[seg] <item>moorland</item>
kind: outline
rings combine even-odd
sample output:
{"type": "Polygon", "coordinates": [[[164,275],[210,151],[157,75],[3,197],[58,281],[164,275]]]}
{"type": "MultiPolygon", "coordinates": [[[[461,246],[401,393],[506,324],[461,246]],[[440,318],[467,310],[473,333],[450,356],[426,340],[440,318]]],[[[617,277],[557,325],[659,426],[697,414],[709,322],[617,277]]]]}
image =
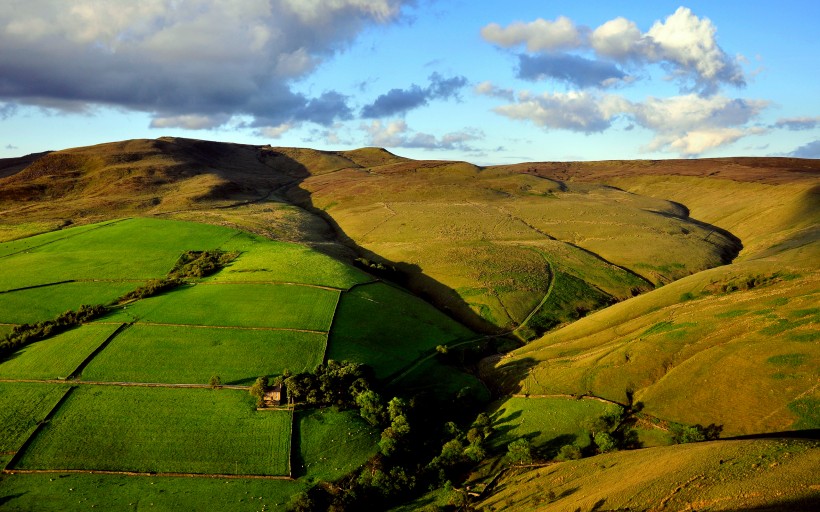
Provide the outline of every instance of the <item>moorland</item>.
{"type": "Polygon", "coordinates": [[[815,160],[768,158],[540,163],[484,167],[462,162],[408,160],[376,147],[338,152],[162,138],[126,141],[0,160],[0,466],[0,508],[11,510],[164,509],[277,510],[373,509],[590,510],[632,509],[808,510],[820,503],[818,292],[820,163],[815,160]],[[288,398],[274,406],[262,406],[262,392],[282,389],[288,398]]]}

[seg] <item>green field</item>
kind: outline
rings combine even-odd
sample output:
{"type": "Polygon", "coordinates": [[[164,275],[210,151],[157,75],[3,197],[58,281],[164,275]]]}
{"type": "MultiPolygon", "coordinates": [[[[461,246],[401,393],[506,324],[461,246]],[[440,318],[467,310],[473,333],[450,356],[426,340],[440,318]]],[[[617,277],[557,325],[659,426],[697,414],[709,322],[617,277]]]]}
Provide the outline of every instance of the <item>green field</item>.
{"type": "Polygon", "coordinates": [[[21,469],[88,469],[118,471],[253,475],[288,475],[291,428],[291,413],[286,411],[256,412],[252,397],[243,391],[103,386],[81,386],[76,388],[30,445],[16,466],[21,469]]]}
{"type": "Polygon", "coordinates": [[[112,221],[102,223],[84,225],[62,230],[55,230],[36,235],[0,243],[0,258],[5,258],[11,255],[32,250],[51,243],[67,238],[80,235],[90,230],[97,229],[112,223],[112,221]]]}
{"type": "Polygon", "coordinates": [[[218,274],[207,280],[215,282],[293,282],[347,289],[356,284],[371,281],[373,278],[351,266],[343,263],[302,245],[272,241],[253,235],[242,233],[222,245],[220,249],[227,252],[239,251],[241,255],[218,274]]]}
{"type": "Polygon", "coordinates": [[[108,304],[128,292],[137,288],[142,283],[136,282],[108,282],[104,283],[94,282],[76,282],[28,289],[5,293],[0,293],[0,322],[7,323],[32,323],[53,319],[62,313],[69,310],[76,310],[82,305],[93,305],[108,304]]]}
{"type": "Polygon", "coordinates": [[[186,286],[161,295],[141,300],[120,310],[107,318],[113,321],[139,321],[153,323],[240,327],[260,327],[328,331],[339,295],[339,291],[293,285],[253,284],[200,284],[186,286]]]}
{"type": "Polygon", "coordinates": [[[43,340],[28,344],[10,356],[0,364],[0,379],[64,379],[71,375],[87,357],[105,341],[119,326],[111,324],[104,325],[88,324],[43,340]]]}
{"type": "Polygon", "coordinates": [[[0,453],[13,452],[19,449],[24,442],[36,428],[37,423],[43,420],[69,388],[65,386],[33,383],[0,383],[0,453]]]}
{"type": "Polygon", "coordinates": [[[298,412],[296,418],[299,437],[299,454],[294,457],[294,476],[305,476],[311,481],[333,481],[358,468],[378,451],[379,432],[364,421],[355,410],[338,412],[331,409],[322,410],[307,410],[298,412]]]}
{"type": "Polygon", "coordinates": [[[95,229],[85,228],[82,233],[71,237],[72,229],[61,231],[65,236],[50,243],[33,247],[29,250],[3,258],[3,272],[0,276],[0,291],[73,279],[131,279],[142,280],[164,277],[184,251],[214,249],[236,235],[237,231],[219,227],[185,222],[140,218],[110,223],[95,229]]]}
{"type": "Polygon", "coordinates": [[[495,432],[492,443],[497,446],[503,446],[516,439],[523,438],[528,439],[533,447],[549,451],[557,451],[562,445],[573,444],[582,447],[589,445],[589,434],[582,424],[587,420],[591,420],[609,414],[620,413],[621,407],[591,399],[551,398],[518,398],[514,397],[494,406],[493,416],[495,432]]]}
{"type": "Polygon", "coordinates": [[[83,370],[82,379],[94,381],[188,383],[207,383],[212,375],[219,375],[224,384],[251,384],[257,376],[281,374],[285,368],[295,372],[309,371],[322,361],[327,337],[323,334],[288,331],[269,331],[211,328],[196,328],[173,326],[150,326],[135,324],[122,332],[83,370]]]}
{"type": "Polygon", "coordinates": [[[236,478],[226,479],[177,477],[142,477],[75,473],[67,474],[26,474],[0,475],[0,505],[4,512],[29,512],[36,510],[70,512],[84,512],[90,510],[116,511],[125,510],[144,510],[167,512],[213,510],[223,512],[256,512],[260,510],[282,510],[292,495],[305,489],[307,484],[300,481],[249,479],[236,478]]]}
{"type": "Polygon", "coordinates": [[[438,345],[471,338],[475,334],[423,301],[386,284],[376,283],[358,287],[342,295],[330,338],[328,359],[357,361],[371,365],[380,379],[401,369],[416,359],[428,353],[438,345]]]}

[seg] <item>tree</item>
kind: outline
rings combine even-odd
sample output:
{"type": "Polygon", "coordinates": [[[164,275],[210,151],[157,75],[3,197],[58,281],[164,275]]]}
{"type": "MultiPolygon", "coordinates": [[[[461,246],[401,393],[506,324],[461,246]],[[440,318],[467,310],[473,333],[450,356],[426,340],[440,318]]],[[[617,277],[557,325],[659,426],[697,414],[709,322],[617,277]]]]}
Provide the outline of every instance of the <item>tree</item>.
{"type": "Polygon", "coordinates": [[[372,390],[368,390],[356,395],[355,400],[356,405],[360,408],[360,416],[373,426],[377,426],[383,422],[385,414],[381,398],[379,394],[372,390]]]}
{"type": "Polygon", "coordinates": [[[210,385],[212,389],[216,389],[220,387],[221,387],[221,378],[219,375],[213,374],[215,375],[212,375],[209,381],[209,385],[210,385]]]}
{"type": "Polygon", "coordinates": [[[506,457],[511,463],[518,464],[523,464],[532,462],[532,456],[530,443],[525,438],[520,438],[508,444],[508,450],[506,457]]]}
{"type": "Polygon", "coordinates": [[[267,378],[259,376],[256,380],[253,385],[249,389],[249,394],[257,398],[257,405],[262,405],[264,397],[266,390],[266,384],[267,378]]]}
{"type": "Polygon", "coordinates": [[[683,426],[679,427],[674,430],[674,441],[679,444],[685,443],[706,441],[718,439],[723,428],[724,427],[713,423],[705,427],[701,424],[697,424],[693,426],[683,426]]]}
{"type": "Polygon", "coordinates": [[[573,444],[569,444],[561,447],[557,456],[556,460],[562,461],[575,460],[580,459],[582,455],[581,451],[579,447],[573,444]]]}
{"type": "Polygon", "coordinates": [[[601,453],[605,453],[613,451],[617,449],[617,441],[609,433],[603,432],[599,432],[594,435],[594,441],[598,448],[601,453]]]}

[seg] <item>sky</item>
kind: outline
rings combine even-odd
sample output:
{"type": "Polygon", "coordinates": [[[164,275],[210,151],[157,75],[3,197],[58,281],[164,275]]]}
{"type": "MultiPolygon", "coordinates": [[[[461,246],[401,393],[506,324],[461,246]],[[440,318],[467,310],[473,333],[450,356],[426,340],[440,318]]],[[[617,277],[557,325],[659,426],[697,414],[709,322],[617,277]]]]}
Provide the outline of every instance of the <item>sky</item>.
{"type": "Polygon", "coordinates": [[[816,0],[745,1],[651,1],[313,0],[3,0],[0,4],[0,158],[128,139],[173,136],[253,144],[342,150],[375,145],[410,158],[465,160],[481,165],[536,161],[685,158],[735,156],[793,156],[820,159],[820,32],[816,28],[820,7],[816,0]]]}

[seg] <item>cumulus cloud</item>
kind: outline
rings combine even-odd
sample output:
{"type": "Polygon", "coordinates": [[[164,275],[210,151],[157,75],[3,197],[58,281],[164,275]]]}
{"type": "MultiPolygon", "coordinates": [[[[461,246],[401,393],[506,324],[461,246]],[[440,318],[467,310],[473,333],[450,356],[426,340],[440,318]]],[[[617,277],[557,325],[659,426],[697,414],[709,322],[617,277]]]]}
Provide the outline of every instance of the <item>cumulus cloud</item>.
{"type": "Polygon", "coordinates": [[[481,35],[487,41],[505,48],[515,47],[524,44],[529,52],[549,51],[579,47],[582,43],[582,33],[571,20],[563,16],[559,16],[554,22],[540,18],[530,23],[516,22],[505,28],[495,23],[491,23],[481,29],[481,35]]]}
{"type": "Polygon", "coordinates": [[[772,127],[781,129],[783,128],[795,131],[806,130],[810,130],[820,125],[820,116],[816,117],[802,117],[784,118],[778,119],[772,127]]]}
{"type": "Polygon", "coordinates": [[[375,120],[368,124],[363,124],[362,128],[369,137],[369,144],[376,146],[391,148],[392,147],[415,148],[430,150],[437,149],[471,151],[476,150],[469,143],[484,138],[484,133],[476,129],[466,129],[462,131],[448,133],[440,137],[425,133],[415,132],[410,129],[404,120],[400,120],[384,123],[380,120],[375,120]]]}
{"type": "Polygon", "coordinates": [[[522,79],[537,76],[551,77],[580,88],[600,86],[601,81],[593,79],[605,74],[610,79],[620,79],[627,75],[617,64],[638,68],[657,63],[667,70],[670,77],[678,81],[683,91],[711,95],[716,93],[721,85],[745,86],[745,77],[737,60],[729,56],[717,43],[715,25],[707,18],[698,18],[689,8],[681,7],[663,21],[657,21],[644,34],[633,21],[620,17],[608,21],[594,29],[578,25],[563,16],[553,22],[539,19],[531,23],[514,23],[505,28],[492,24],[485,26],[481,32],[484,39],[504,48],[512,48],[524,44],[530,54],[540,54],[534,57],[521,56],[522,79]],[[568,51],[595,54],[597,60],[574,54],[567,54],[568,51]],[[563,49],[564,55],[555,52],[563,49]]]}
{"type": "Polygon", "coordinates": [[[440,99],[447,99],[457,95],[458,91],[468,83],[464,76],[458,76],[446,79],[437,73],[433,73],[430,77],[430,86],[423,88],[413,83],[408,89],[392,89],[385,94],[381,95],[372,103],[362,108],[361,114],[362,118],[373,118],[386,117],[399,114],[403,114],[411,110],[428,104],[431,100],[440,99]]]}
{"type": "Polygon", "coordinates": [[[703,97],[691,94],[667,98],[648,98],[642,102],[632,102],[621,96],[610,94],[595,94],[580,90],[580,92],[534,94],[527,92],[519,93],[516,103],[495,107],[495,112],[508,118],[528,121],[547,129],[559,129],[587,133],[601,132],[611,127],[615,119],[622,118],[632,123],[626,129],[636,124],[655,133],[654,138],[643,148],[647,151],[669,151],[685,156],[695,156],[712,149],[732,143],[747,135],[758,134],[766,129],[748,125],[768,106],[768,101],[733,99],[722,96],[703,97]]]}
{"type": "Polygon", "coordinates": [[[96,0],[0,2],[0,100],[10,103],[35,105],[62,110],[85,110],[90,105],[113,106],[151,113],[154,126],[213,127],[235,116],[250,116],[258,127],[308,121],[326,125],[352,116],[345,97],[331,90],[313,98],[293,90],[290,83],[309,74],[321,63],[349,44],[368,25],[396,20],[406,0],[250,0],[235,3],[222,0],[146,0],[138,2],[101,2],[96,0]]]}
{"type": "Polygon", "coordinates": [[[474,91],[476,94],[500,98],[505,99],[509,101],[513,101],[515,97],[515,92],[509,88],[501,88],[489,81],[484,81],[474,87],[474,91]]]}
{"type": "Polygon", "coordinates": [[[792,157],[803,158],[820,159],[820,140],[816,140],[799,147],[787,155],[792,157]]]}
{"type": "Polygon", "coordinates": [[[606,87],[629,81],[627,75],[612,63],[588,59],[576,55],[561,53],[556,54],[550,53],[532,56],[525,54],[519,55],[519,61],[518,78],[525,80],[538,81],[549,78],[568,83],[579,88],[598,87],[606,87]]]}
{"type": "Polygon", "coordinates": [[[608,95],[601,97],[583,91],[579,92],[533,94],[525,92],[520,93],[516,103],[497,107],[493,110],[498,114],[513,119],[530,121],[539,126],[552,129],[562,129],[587,133],[600,132],[610,127],[613,119],[618,113],[624,111],[625,100],[617,96],[608,95]]]}

